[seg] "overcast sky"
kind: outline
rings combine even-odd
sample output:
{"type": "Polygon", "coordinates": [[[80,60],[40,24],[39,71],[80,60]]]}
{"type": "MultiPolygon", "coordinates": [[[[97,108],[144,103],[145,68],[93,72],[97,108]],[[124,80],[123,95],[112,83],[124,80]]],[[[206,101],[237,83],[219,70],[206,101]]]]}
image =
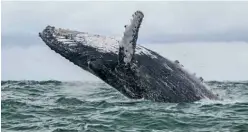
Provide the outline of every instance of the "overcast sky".
{"type": "Polygon", "coordinates": [[[38,32],[42,31],[47,25],[52,25],[56,27],[66,28],[98,34],[110,36],[121,36],[124,30],[124,25],[128,23],[132,13],[138,10],[142,10],[145,16],[142,24],[138,41],[141,43],[155,43],[201,41],[244,41],[248,42],[248,2],[166,2],[5,2],[2,2],[2,45],[21,45],[19,46],[42,44],[41,40],[38,37],[38,32]]]}

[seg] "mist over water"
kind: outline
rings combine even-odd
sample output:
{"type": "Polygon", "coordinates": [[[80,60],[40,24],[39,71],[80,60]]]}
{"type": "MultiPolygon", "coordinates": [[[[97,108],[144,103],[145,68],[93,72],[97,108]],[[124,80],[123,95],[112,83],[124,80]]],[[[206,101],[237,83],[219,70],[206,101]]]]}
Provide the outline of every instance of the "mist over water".
{"type": "Polygon", "coordinates": [[[102,82],[72,82],[50,81],[1,81],[2,101],[2,131],[38,131],[42,132],[47,131],[59,132],[70,131],[142,131],[171,131],[180,132],[188,131],[192,132],[197,131],[235,131],[239,132],[248,130],[248,113],[248,82],[221,82],[213,81],[207,83],[215,93],[217,93],[224,99],[220,101],[201,100],[193,103],[160,103],[143,100],[131,100],[126,98],[113,88],[102,82]]]}

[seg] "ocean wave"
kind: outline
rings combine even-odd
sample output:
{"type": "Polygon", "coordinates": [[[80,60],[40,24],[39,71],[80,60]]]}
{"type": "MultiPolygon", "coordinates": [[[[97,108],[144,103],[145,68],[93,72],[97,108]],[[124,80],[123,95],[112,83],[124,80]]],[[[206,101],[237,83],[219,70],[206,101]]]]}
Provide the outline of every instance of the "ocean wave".
{"type": "Polygon", "coordinates": [[[248,109],[248,88],[247,81],[237,82],[222,82],[212,81],[207,83],[213,92],[219,94],[223,100],[209,100],[205,99],[190,103],[169,103],[155,102],[142,99],[136,100],[127,98],[111,87],[101,82],[75,82],[53,81],[2,81],[2,131],[9,131],[61,131],[116,131],[120,130],[125,131],[217,131],[221,130],[226,131],[247,131],[247,127],[248,117],[247,113],[248,109]]]}
{"type": "Polygon", "coordinates": [[[83,103],[84,102],[76,98],[68,98],[62,97],[58,99],[57,98],[56,103],[60,104],[71,105],[79,105],[83,103]]]}
{"type": "Polygon", "coordinates": [[[53,80],[40,81],[30,80],[24,80],[20,81],[12,80],[8,80],[4,81],[1,81],[1,85],[3,86],[9,84],[22,86],[25,85],[38,85],[36,84],[43,85],[50,85],[48,84],[53,85],[60,85],[62,82],[61,81],[53,80]]]}

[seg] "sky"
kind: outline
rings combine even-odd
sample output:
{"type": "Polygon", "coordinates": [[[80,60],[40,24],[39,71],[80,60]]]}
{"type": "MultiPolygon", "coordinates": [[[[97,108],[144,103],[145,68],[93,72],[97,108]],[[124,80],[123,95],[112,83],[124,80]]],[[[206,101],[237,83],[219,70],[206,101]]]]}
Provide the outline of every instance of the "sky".
{"type": "Polygon", "coordinates": [[[128,23],[133,13],[137,10],[141,10],[145,16],[139,34],[139,43],[161,43],[203,41],[213,42],[248,41],[247,33],[248,35],[248,1],[244,2],[237,2],[233,1],[227,2],[196,2],[198,1],[190,2],[129,2],[89,2],[84,1],[72,2],[60,2],[56,1],[36,2],[16,2],[4,1],[2,4],[2,46],[10,46],[15,45],[22,46],[38,44],[41,44],[41,40],[38,37],[38,32],[41,32],[48,24],[56,27],[65,28],[109,36],[122,36],[124,29],[124,25],[128,23]]]}
{"type": "Polygon", "coordinates": [[[11,2],[3,1],[1,8],[1,13],[2,17],[1,24],[2,31],[1,52],[1,74],[2,80],[69,80],[100,81],[99,79],[74,65],[47,47],[38,36],[38,33],[42,31],[48,24],[56,27],[76,30],[100,35],[121,37],[124,31],[124,27],[129,21],[133,13],[137,10],[141,10],[144,14],[143,22],[140,29],[138,43],[157,52],[170,60],[179,60],[190,72],[202,77],[206,80],[248,80],[248,16],[248,2],[170,2],[51,2],[11,2]]]}

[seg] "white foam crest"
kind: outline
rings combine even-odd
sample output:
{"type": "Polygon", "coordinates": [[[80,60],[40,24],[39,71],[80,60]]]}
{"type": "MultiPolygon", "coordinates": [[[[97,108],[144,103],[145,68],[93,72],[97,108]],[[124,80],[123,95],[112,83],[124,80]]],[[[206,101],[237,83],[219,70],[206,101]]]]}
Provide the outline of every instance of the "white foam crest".
{"type": "Polygon", "coordinates": [[[203,99],[199,101],[194,102],[197,104],[205,105],[220,104],[224,105],[229,104],[243,103],[247,103],[247,99],[229,99],[215,100],[205,99],[203,99]]]}

